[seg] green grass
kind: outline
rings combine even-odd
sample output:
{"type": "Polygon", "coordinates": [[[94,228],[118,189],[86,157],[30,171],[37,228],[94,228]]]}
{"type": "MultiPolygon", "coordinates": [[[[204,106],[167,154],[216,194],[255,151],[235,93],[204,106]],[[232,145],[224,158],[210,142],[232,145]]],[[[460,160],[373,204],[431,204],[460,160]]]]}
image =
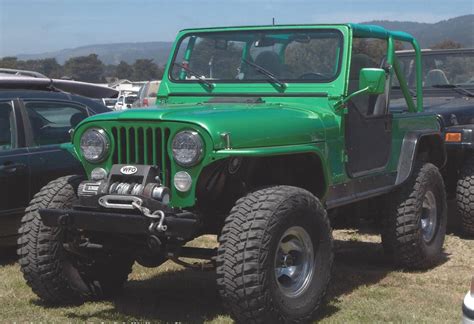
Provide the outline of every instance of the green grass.
{"type": "MultiPolygon", "coordinates": [[[[329,291],[327,304],[321,308],[319,319],[323,323],[372,322],[383,322],[438,323],[443,322],[460,323],[461,302],[474,272],[474,240],[466,240],[450,234],[446,238],[444,258],[441,264],[432,270],[421,272],[405,272],[395,269],[384,256],[381,248],[379,236],[351,230],[336,230],[335,234],[336,242],[336,255],[333,279],[329,291]]],[[[156,269],[147,269],[136,264],[122,295],[111,301],[101,302],[89,302],[77,307],[46,307],[31,291],[24,281],[13,256],[0,259],[0,317],[3,322],[86,322],[90,323],[113,322],[195,322],[228,323],[233,322],[221,304],[216,291],[215,276],[211,270],[206,272],[186,270],[170,261],[156,269]]],[[[197,243],[212,244],[211,238],[207,237],[197,243]]]]}

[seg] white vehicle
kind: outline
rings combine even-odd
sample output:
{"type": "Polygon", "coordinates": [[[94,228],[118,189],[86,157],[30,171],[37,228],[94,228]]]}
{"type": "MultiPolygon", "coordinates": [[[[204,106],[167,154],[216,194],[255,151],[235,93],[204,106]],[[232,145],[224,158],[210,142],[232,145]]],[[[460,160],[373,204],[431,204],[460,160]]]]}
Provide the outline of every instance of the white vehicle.
{"type": "Polygon", "coordinates": [[[134,107],[147,107],[154,106],[156,102],[157,94],[159,86],[161,82],[162,81],[148,81],[141,87],[138,93],[138,100],[131,106],[134,107]]]}
{"type": "Polygon", "coordinates": [[[135,95],[122,95],[120,96],[119,96],[117,101],[115,104],[114,109],[117,110],[123,110],[131,108],[133,103],[139,98],[135,95]]]}
{"type": "Polygon", "coordinates": [[[471,282],[471,286],[470,290],[466,295],[464,299],[462,310],[463,312],[462,323],[465,324],[474,324],[474,277],[473,277],[471,282]]]}

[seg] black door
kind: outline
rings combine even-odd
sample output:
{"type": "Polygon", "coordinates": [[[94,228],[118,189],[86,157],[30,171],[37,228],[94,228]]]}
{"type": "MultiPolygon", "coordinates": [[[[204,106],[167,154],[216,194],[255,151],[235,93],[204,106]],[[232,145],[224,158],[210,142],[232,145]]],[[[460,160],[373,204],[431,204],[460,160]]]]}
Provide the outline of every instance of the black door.
{"type": "Polygon", "coordinates": [[[348,113],[345,117],[345,139],[347,158],[346,168],[349,175],[355,177],[385,168],[389,160],[391,151],[392,127],[392,115],[386,112],[376,114],[368,108],[375,105],[369,101],[377,101],[377,95],[372,98],[368,98],[368,101],[360,100],[357,102],[349,102],[348,109],[348,113]]]}
{"type": "MultiPolygon", "coordinates": [[[[383,169],[389,161],[391,149],[392,127],[392,116],[388,111],[388,101],[390,89],[390,78],[387,78],[385,86],[386,92],[380,95],[358,95],[348,102],[348,112],[345,116],[344,126],[345,128],[345,142],[347,157],[346,169],[348,174],[353,177],[361,176],[368,173],[383,169]]],[[[353,52],[351,58],[351,64],[349,76],[349,93],[353,93],[359,89],[360,70],[364,68],[371,68],[378,67],[374,59],[363,53],[357,53],[353,52]]]]}
{"type": "Polygon", "coordinates": [[[9,241],[13,242],[19,225],[20,219],[29,201],[29,175],[27,149],[22,146],[23,138],[21,116],[16,113],[13,102],[0,102],[0,241],[2,245],[9,241]]]}
{"type": "Polygon", "coordinates": [[[87,117],[87,108],[81,105],[69,102],[36,100],[30,101],[24,100],[23,105],[31,131],[28,137],[28,156],[31,175],[31,194],[33,195],[49,182],[59,177],[66,175],[83,173],[83,169],[79,161],[74,158],[72,154],[60,146],[70,145],[70,130],[81,120],[87,117]]]}

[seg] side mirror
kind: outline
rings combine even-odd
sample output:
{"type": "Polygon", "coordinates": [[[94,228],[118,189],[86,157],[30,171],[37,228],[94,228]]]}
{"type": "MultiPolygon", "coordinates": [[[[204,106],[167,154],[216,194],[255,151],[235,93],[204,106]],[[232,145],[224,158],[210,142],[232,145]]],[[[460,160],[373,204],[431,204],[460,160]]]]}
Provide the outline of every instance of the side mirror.
{"type": "Polygon", "coordinates": [[[386,72],[384,69],[376,68],[364,68],[360,70],[359,79],[359,89],[346,97],[338,101],[335,105],[336,112],[342,109],[346,103],[354,97],[364,94],[382,94],[385,92],[386,76],[386,72]]]}
{"type": "Polygon", "coordinates": [[[359,90],[366,89],[366,93],[371,94],[384,94],[385,90],[386,73],[384,69],[376,68],[364,68],[360,70],[359,79],[359,90]]]}

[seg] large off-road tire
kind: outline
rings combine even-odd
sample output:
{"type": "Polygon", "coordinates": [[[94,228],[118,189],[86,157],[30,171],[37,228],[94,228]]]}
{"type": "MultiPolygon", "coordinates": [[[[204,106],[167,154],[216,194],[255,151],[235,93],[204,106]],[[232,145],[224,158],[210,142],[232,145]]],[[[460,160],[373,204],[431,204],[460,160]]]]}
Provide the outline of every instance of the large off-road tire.
{"type": "Polygon", "coordinates": [[[333,260],[333,246],[332,233],[327,214],[319,200],[306,190],[287,186],[277,186],[256,191],[239,200],[227,218],[220,237],[217,260],[217,286],[225,304],[233,316],[238,322],[249,323],[305,322],[310,320],[320,306],[330,279],[333,260]]]}
{"type": "Polygon", "coordinates": [[[465,162],[460,172],[456,188],[456,195],[457,209],[459,213],[461,222],[461,228],[464,233],[471,236],[474,236],[474,157],[469,157],[465,162]]]}
{"type": "Polygon", "coordinates": [[[384,220],[384,227],[382,231],[382,243],[387,254],[391,255],[396,264],[409,269],[426,269],[436,264],[440,259],[446,231],[447,215],[446,193],[442,177],[437,167],[430,163],[418,163],[413,171],[411,178],[399,188],[387,197],[388,207],[384,220]]]}
{"type": "Polygon", "coordinates": [[[38,211],[42,208],[51,208],[64,209],[71,208],[71,204],[76,195],[76,188],[82,177],[74,176],[66,176],[50,182],[37,193],[26,210],[19,232],[18,247],[19,263],[25,279],[34,292],[45,302],[51,304],[61,304],[80,303],[87,299],[93,299],[112,296],[120,290],[127,278],[133,264],[133,259],[126,257],[116,257],[108,256],[95,260],[84,260],[77,255],[68,252],[64,249],[63,240],[66,234],[64,230],[56,227],[48,227],[43,224],[38,211]]]}

